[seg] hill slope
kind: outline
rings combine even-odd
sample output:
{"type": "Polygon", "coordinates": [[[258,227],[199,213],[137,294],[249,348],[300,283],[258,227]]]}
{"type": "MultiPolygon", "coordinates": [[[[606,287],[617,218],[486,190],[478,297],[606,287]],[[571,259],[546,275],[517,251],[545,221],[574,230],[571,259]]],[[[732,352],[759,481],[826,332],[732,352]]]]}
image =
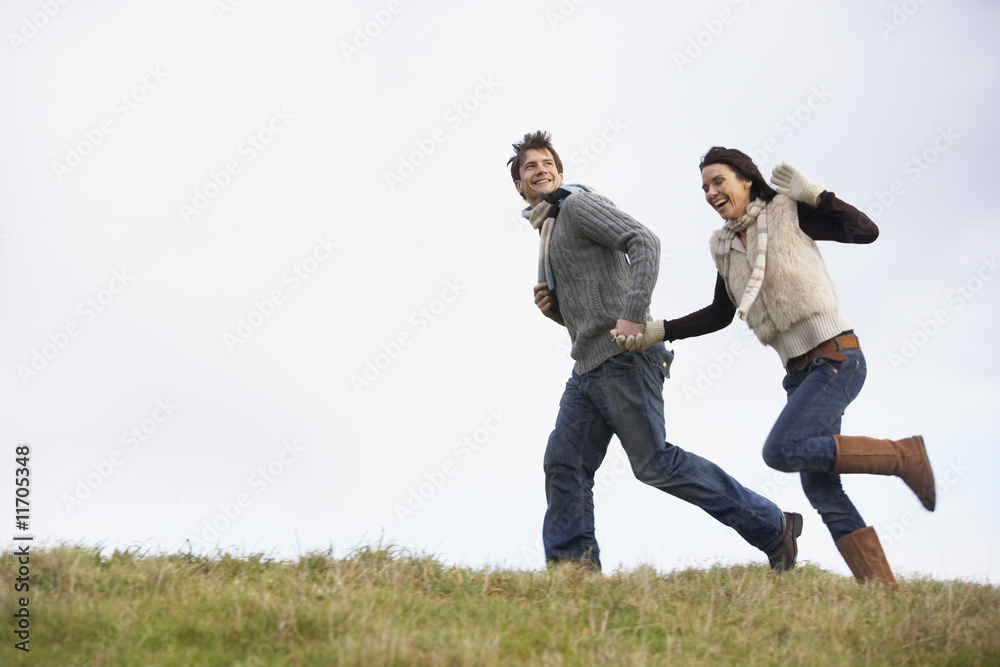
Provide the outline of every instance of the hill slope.
{"type": "Polygon", "coordinates": [[[866,586],[806,564],[777,577],[762,565],[660,573],[648,567],[599,576],[566,567],[542,572],[451,568],[430,557],[409,555],[387,548],[364,548],[341,560],[326,554],[308,554],[293,562],[276,562],[261,555],[235,556],[152,555],[129,551],[103,556],[94,548],[64,547],[31,553],[30,654],[16,649],[14,612],[19,606],[11,574],[19,569],[14,553],[0,553],[0,606],[5,611],[0,664],[69,666],[190,665],[583,665],[848,665],[1000,665],[1000,588],[956,581],[903,580],[895,594],[878,584],[866,586]]]}

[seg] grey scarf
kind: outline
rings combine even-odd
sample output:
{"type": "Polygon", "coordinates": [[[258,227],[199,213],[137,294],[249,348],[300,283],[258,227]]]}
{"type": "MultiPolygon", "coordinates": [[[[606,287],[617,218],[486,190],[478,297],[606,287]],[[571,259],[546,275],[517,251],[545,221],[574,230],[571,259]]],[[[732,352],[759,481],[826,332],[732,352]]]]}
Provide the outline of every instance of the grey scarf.
{"type": "Polygon", "coordinates": [[[533,208],[527,208],[522,211],[522,215],[529,220],[533,228],[540,230],[540,240],[538,270],[538,283],[546,282],[550,292],[554,292],[556,288],[555,278],[551,266],[549,254],[549,248],[552,232],[563,200],[572,194],[579,192],[593,192],[594,190],[587,186],[572,184],[574,185],[562,185],[533,208]]]}

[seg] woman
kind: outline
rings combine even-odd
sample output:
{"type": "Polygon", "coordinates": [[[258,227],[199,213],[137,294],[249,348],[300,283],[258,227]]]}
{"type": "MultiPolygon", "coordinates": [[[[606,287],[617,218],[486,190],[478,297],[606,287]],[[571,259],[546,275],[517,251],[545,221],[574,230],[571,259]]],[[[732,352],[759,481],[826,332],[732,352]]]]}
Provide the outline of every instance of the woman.
{"type": "Polygon", "coordinates": [[[775,349],[787,371],[783,383],[788,401],[764,444],[763,458],[770,467],[787,472],[799,472],[804,492],[827,526],[839,550],[858,581],[874,579],[897,586],[873,527],[867,526],[841,486],[840,475],[848,472],[900,476],[931,512],[935,506],[934,476],[920,435],[898,441],[840,435],[842,414],[864,385],[867,365],[852,326],[840,308],[839,300],[815,241],[830,240],[845,243],[870,243],[878,237],[878,228],[868,217],[784,162],[773,170],[771,189],[747,154],[734,149],[712,147],[700,163],[706,200],[727,223],[712,235],[711,246],[718,270],[713,304],[679,319],[647,323],[645,333],[637,342],[616,337],[625,349],[711,333],[728,325],[737,311],[762,343],[775,349]]]}

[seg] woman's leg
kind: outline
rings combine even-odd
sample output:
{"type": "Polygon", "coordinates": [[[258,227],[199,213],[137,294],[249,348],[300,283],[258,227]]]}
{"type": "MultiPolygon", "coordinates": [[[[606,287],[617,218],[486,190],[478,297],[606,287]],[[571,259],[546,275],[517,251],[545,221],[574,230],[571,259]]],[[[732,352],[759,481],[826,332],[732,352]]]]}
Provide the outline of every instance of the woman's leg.
{"type": "Polygon", "coordinates": [[[820,514],[835,540],[866,526],[863,519],[843,490],[839,475],[833,474],[836,458],[836,446],[832,436],[839,434],[844,411],[859,393],[865,381],[867,367],[861,349],[844,350],[848,358],[844,361],[817,359],[805,370],[787,375],[783,382],[788,400],[766,441],[763,452],[764,460],[770,467],[787,472],[799,472],[804,492],[812,505],[820,514]]]}

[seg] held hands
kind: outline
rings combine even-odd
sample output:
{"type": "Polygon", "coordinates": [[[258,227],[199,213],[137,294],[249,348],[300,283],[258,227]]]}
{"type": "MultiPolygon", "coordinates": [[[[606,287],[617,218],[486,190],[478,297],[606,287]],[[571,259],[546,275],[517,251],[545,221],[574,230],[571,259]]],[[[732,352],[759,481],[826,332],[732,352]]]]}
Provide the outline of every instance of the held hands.
{"type": "Polygon", "coordinates": [[[796,201],[806,203],[813,206],[817,205],[819,195],[827,189],[823,186],[810,180],[805,174],[786,162],[782,162],[773,169],[771,181],[778,193],[785,195],[796,201]]]}
{"type": "Polygon", "coordinates": [[[643,324],[624,319],[619,319],[615,328],[610,331],[613,340],[627,351],[641,351],[664,340],[664,328],[662,320],[654,321],[643,324]]]}

